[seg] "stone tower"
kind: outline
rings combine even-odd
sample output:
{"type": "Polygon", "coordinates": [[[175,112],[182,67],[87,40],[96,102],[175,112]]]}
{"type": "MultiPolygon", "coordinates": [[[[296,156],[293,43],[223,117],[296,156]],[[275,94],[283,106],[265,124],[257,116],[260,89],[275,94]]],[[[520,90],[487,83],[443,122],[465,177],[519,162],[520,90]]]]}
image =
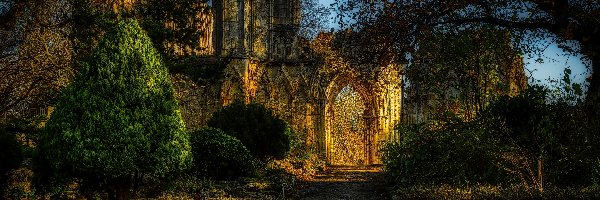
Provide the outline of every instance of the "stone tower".
{"type": "Polygon", "coordinates": [[[281,61],[297,58],[298,54],[297,50],[298,42],[296,37],[300,20],[300,0],[213,0],[212,3],[214,21],[213,26],[214,30],[212,35],[214,44],[214,51],[216,56],[243,59],[247,59],[265,61],[272,61],[277,60],[281,61]]]}

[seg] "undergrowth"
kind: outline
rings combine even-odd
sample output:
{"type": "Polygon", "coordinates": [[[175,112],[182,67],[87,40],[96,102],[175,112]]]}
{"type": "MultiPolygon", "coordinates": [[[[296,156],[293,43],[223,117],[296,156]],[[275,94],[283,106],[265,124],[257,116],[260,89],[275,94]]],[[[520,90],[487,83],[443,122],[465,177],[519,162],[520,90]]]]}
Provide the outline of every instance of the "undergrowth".
{"type": "Polygon", "coordinates": [[[392,192],[392,198],[395,199],[600,199],[600,186],[596,185],[584,187],[547,187],[542,193],[536,189],[527,188],[521,185],[502,186],[494,185],[481,185],[460,187],[447,185],[413,185],[413,186],[398,188],[392,192]]]}

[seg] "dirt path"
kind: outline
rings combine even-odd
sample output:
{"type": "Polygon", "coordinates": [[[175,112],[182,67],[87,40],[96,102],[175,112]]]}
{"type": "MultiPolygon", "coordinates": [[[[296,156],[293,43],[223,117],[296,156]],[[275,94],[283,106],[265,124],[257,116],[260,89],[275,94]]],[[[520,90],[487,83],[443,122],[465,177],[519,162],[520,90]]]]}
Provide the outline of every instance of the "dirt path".
{"type": "Polygon", "coordinates": [[[386,191],[386,187],[382,173],[379,168],[369,167],[364,167],[360,168],[354,167],[333,167],[319,174],[311,181],[307,181],[300,184],[300,188],[297,194],[299,198],[297,199],[310,200],[335,199],[389,199],[386,191]]]}

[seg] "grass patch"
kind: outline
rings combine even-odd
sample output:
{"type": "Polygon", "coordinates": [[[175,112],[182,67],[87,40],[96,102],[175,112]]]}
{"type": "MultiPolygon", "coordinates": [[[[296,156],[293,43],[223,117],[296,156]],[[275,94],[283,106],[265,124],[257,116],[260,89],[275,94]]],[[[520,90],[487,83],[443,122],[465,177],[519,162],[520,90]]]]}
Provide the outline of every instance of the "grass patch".
{"type": "Polygon", "coordinates": [[[546,187],[543,192],[533,188],[529,188],[521,185],[504,186],[488,185],[481,185],[465,187],[459,187],[447,185],[415,185],[415,186],[395,188],[392,192],[392,198],[395,199],[600,199],[600,185],[596,185],[584,187],[567,187],[563,188],[557,187],[546,187]]]}

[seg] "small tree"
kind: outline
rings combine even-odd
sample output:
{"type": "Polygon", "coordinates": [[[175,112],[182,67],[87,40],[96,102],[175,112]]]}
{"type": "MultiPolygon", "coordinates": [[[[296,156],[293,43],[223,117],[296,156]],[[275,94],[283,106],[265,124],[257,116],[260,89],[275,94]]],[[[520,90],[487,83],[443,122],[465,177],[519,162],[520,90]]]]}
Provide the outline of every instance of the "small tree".
{"type": "Polygon", "coordinates": [[[53,171],[64,172],[82,178],[93,178],[108,185],[112,192],[117,192],[117,198],[127,198],[133,181],[144,174],[162,177],[186,168],[191,164],[191,149],[188,135],[174,96],[167,70],[163,65],[159,55],[148,37],[135,20],[123,20],[118,23],[114,29],[108,32],[93,51],[89,59],[84,62],[74,83],[64,90],[58,103],[40,138],[40,155],[53,171]]]}
{"type": "Polygon", "coordinates": [[[262,159],[271,157],[278,159],[284,158],[290,149],[290,140],[289,136],[290,128],[285,121],[275,116],[272,111],[259,104],[250,104],[246,105],[240,101],[235,102],[214,113],[211,119],[208,120],[208,126],[218,128],[240,140],[250,151],[255,156],[262,159]]]}

